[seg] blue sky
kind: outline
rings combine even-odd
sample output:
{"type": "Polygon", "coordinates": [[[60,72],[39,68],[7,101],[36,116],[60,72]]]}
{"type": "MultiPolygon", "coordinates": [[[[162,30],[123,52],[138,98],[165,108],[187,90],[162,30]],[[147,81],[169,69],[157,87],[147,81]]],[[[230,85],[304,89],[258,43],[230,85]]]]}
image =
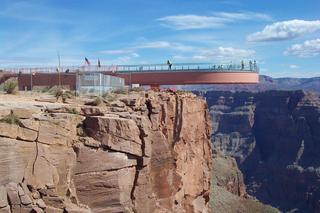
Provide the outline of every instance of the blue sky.
{"type": "Polygon", "coordinates": [[[57,65],[57,52],[60,52],[63,65],[83,65],[85,56],[94,64],[99,57],[103,64],[121,64],[164,63],[168,58],[174,63],[193,62],[236,63],[243,59],[256,59],[260,66],[262,74],[278,77],[282,76],[303,77],[320,76],[320,0],[268,0],[263,1],[243,0],[142,0],[93,0],[89,1],[79,0],[0,0],[0,67],[51,66],[57,65]]]}

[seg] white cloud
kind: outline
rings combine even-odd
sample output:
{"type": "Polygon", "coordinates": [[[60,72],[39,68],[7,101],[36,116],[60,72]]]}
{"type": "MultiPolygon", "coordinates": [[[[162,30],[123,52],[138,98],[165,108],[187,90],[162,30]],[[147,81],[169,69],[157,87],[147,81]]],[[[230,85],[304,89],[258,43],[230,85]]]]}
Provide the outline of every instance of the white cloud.
{"type": "Polygon", "coordinates": [[[281,22],[277,22],[270,25],[265,26],[265,28],[261,31],[251,34],[247,36],[247,41],[253,42],[270,41],[278,41],[292,39],[301,36],[305,34],[314,32],[320,29],[320,20],[311,21],[299,20],[296,19],[294,20],[285,21],[281,22]]]}
{"type": "Polygon", "coordinates": [[[119,49],[117,50],[104,50],[99,52],[103,54],[114,55],[119,55],[131,53],[135,50],[129,49],[119,49]]]}
{"type": "Polygon", "coordinates": [[[240,60],[252,57],[255,53],[255,51],[253,50],[241,49],[230,47],[217,47],[219,48],[202,50],[198,54],[193,56],[193,59],[200,60],[207,60],[221,62],[229,62],[235,60],[240,60]]]}
{"type": "Polygon", "coordinates": [[[136,58],[141,56],[137,52],[142,49],[163,49],[167,50],[169,54],[172,54],[172,58],[178,61],[208,62],[207,61],[223,63],[223,62],[228,63],[231,61],[239,61],[243,59],[247,59],[251,58],[255,54],[254,50],[247,49],[243,49],[231,47],[222,47],[224,46],[209,48],[190,45],[186,45],[182,43],[171,42],[167,41],[155,41],[151,42],[144,42],[139,44],[133,45],[127,49],[111,50],[102,51],[99,53],[118,55],[123,55],[124,58],[118,57],[119,61],[123,62],[132,58],[136,58]]]}
{"type": "Polygon", "coordinates": [[[135,58],[137,58],[141,56],[137,53],[132,53],[131,56],[135,58]]]}
{"type": "Polygon", "coordinates": [[[292,64],[288,66],[290,67],[288,68],[295,69],[299,68],[297,65],[293,64],[292,64]]]}
{"type": "Polygon", "coordinates": [[[236,62],[237,62],[244,59],[248,59],[252,58],[255,54],[255,50],[242,49],[230,47],[218,47],[216,48],[195,48],[194,51],[188,52],[181,52],[176,55],[173,56],[173,60],[174,59],[178,61],[203,62],[225,63],[230,63],[231,61],[236,62]]]}
{"type": "Polygon", "coordinates": [[[130,47],[122,49],[108,50],[103,50],[98,52],[102,54],[113,55],[120,55],[131,54],[131,56],[135,57],[139,57],[139,55],[135,52],[142,49],[170,49],[175,51],[186,52],[194,50],[194,48],[193,46],[189,46],[179,43],[174,43],[166,41],[155,41],[151,42],[145,42],[130,46],[130,47]]]}
{"type": "Polygon", "coordinates": [[[313,40],[307,40],[302,44],[295,44],[293,45],[284,52],[285,55],[292,55],[300,57],[311,57],[316,56],[320,54],[320,39],[315,39],[313,40]]]}
{"type": "Polygon", "coordinates": [[[170,43],[166,41],[155,41],[153,42],[147,42],[139,44],[135,47],[133,48],[136,49],[153,49],[166,48],[170,47],[170,43]]]}
{"type": "Polygon", "coordinates": [[[178,30],[197,29],[201,29],[216,28],[224,26],[226,23],[235,22],[241,20],[271,20],[270,16],[265,14],[249,12],[239,13],[216,12],[211,16],[206,16],[191,14],[169,16],[165,16],[156,20],[161,22],[163,26],[178,30]]]}
{"type": "Polygon", "coordinates": [[[157,19],[163,23],[163,25],[177,30],[196,29],[216,28],[224,25],[224,19],[211,16],[188,15],[187,15],[178,15],[174,16],[168,16],[161,18],[157,19]]]}
{"type": "Polygon", "coordinates": [[[268,14],[258,13],[250,12],[236,13],[222,12],[213,13],[216,15],[216,16],[227,19],[230,21],[243,20],[263,20],[268,21],[272,20],[271,16],[267,15],[268,14]]]}

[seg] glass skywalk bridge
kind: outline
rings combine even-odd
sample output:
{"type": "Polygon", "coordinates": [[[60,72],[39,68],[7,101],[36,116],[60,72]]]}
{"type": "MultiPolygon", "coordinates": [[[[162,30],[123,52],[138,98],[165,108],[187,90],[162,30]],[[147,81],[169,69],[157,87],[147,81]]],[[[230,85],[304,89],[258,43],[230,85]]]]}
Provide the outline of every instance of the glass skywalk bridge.
{"type": "Polygon", "coordinates": [[[95,65],[83,66],[71,66],[51,67],[40,67],[8,68],[0,68],[0,70],[17,73],[28,73],[32,72],[39,73],[67,72],[162,72],[160,71],[167,72],[192,72],[196,71],[203,72],[235,72],[233,71],[242,72],[259,72],[258,64],[251,62],[253,63],[235,64],[224,64],[202,63],[182,63],[172,64],[171,67],[167,64],[152,64],[130,65],[107,65],[99,66],[95,65]]]}

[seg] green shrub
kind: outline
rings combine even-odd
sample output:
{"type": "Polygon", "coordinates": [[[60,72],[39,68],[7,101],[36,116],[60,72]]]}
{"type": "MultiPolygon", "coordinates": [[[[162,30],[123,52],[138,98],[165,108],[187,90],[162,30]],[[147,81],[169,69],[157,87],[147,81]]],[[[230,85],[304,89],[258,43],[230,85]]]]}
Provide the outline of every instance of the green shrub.
{"type": "Polygon", "coordinates": [[[117,99],[117,95],[115,94],[110,93],[112,92],[107,92],[102,95],[102,96],[106,101],[111,102],[116,100],[117,99]]]}
{"type": "Polygon", "coordinates": [[[61,98],[63,103],[65,103],[68,98],[70,98],[74,97],[74,93],[72,91],[68,90],[64,90],[61,88],[52,88],[49,92],[55,96],[57,101],[58,101],[60,97],[61,98]]]}
{"type": "Polygon", "coordinates": [[[19,125],[20,123],[20,122],[19,118],[12,113],[10,113],[10,114],[0,119],[0,122],[4,123],[13,124],[19,125]]]}
{"type": "Polygon", "coordinates": [[[66,90],[65,90],[63,94],[66,98],[73,98],[75,95],[74,91],[66,90]]]}
{"type": "Polygon", "coordinates": [[[78,110],[75,108],[67,108],[67,111],[71,114],[79,114],[78,110]]]}
{"type": "Polygon", "coordinates": [[[103,101],[101,97],[96,97],[93,102],[94,107],[95,106],[100,106],[98,105],[102,104],[103,101]]]}
{"type": "Polygon", "coordinates": [[[192,93],[190,91],[182,90],[178,90],[177,89],[176,94],[183,94],[192,93]]]}
{"type": "Polygon", "coordinates": [[[128,89],[126,88],[117,88],[119,89],[115,89],[111,91],[112,93],[117,94],[127,94],[128,93],[128,89]]]}
{"type": "Polygon", "coordinates": [[[133,87],[135,88],[130,88],[130,91],[137,92],[145,91],[144,87],[133,87]]]}
{"type": "Polygon", "coordinates": [[[17,80],[10,79],[8,80],[5,82],[4,82],[3,86],[3,90],[8,94],[15,94],[17,92],[18,82],[17,80]]]}
{"type": "Polygon", "coordinates": [[[60,88],[52,88],[52,90],[50,92],[55,96],[57,100],[61,97],[62,97],[63,93],[63,90],[60,88]]]}
{"type": "Polygon", "coordinates": [[[50,91],[50,88],[48,87],[43,87],[41,90],[42,93],[46,93],[50,91]]]}
{"type": "Polygon", "coordinates": [[[90,102],[85,103],[85,105],[96,106],[98,106],[102,104],[103,103],[103,99],[101,97],[97,97],[92,101],[88,101],[90,102]]]}

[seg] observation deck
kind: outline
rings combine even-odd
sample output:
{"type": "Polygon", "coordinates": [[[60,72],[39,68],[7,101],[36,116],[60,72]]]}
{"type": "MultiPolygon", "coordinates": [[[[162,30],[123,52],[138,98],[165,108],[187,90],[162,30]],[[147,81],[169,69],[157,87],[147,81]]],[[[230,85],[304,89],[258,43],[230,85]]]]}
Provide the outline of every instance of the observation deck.
{"type": "Polygon", "coordinates": [[[112,70],[105,73],[123,78],[124,78],[127,85],[135,84],[146,85],[181,85],[204,84],[231,84],[235,83],[239,84],[253,84],[258,83],[259,79],[258,72],[258,68],[256,64],[239,65],[233,64],[225,64],[221,65],[213,64],[190,64],[174,64],[170,67],[164,64],[136,65],[121,65],[117,66],[112,70]]]}
{"type": "Polygon", "coordinates": [[[6,72],[14,73],[18,77],[20,89],[26,87],[32,88],[32,85],[46,85],[51,86],[55,85],[66,84],[70,86],[70,88],[76,88],[76,82],[77,76],[83,74],[94,74],[98,73],[120,77],[124,79],[126,85],[130,85],[134,84],[155,86],[166,85],[182,85],[205,84],[254,84],[259,82],[258,66],[254,63],[250,62],[249,63],[237,64],[222,64],[200,63],[194,63],[172,64],[171,66],[167,64],[124,65],[98,66],[91,65],[87,66],[67,66],[59,67],[21,68],[8,68],[0,69],[6,72]]]}

